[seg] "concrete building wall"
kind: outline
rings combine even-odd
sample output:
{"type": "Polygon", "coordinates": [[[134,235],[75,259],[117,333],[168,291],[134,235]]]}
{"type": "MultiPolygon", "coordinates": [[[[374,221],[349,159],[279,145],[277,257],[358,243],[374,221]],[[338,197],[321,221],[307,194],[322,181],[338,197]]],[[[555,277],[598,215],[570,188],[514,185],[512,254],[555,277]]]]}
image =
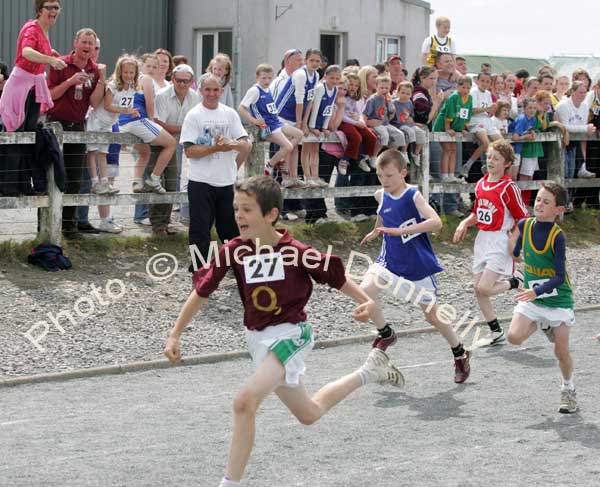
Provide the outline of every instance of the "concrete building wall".
{"type": "Polygon", "coordinates": [[[358,58],[362,64],[373,64],[376,60],[378,35],[402,37],[403,41],[402,55],[407,69],[411,72],[420,65],[420,47],[424,38],[429,35],[430,4],[419,0],[289,0],[285,3],[278,0],[221,0],[217,3],[197,0],[175,0],[174,52],[187,55],[196,69],[194,30],[232,29],[234,44],[234,66],[238,72],[235,85],[242,96],[254,80],[254,69],[257,63],[268,62],[278,68],[284,52],[292,47],[304,51],[309,48],[320,48],[321,33],[343,34],[344,44],[341,62],[350,57],[358,58]],[[292,5],[285,13],[283,6],[292,5]]]}

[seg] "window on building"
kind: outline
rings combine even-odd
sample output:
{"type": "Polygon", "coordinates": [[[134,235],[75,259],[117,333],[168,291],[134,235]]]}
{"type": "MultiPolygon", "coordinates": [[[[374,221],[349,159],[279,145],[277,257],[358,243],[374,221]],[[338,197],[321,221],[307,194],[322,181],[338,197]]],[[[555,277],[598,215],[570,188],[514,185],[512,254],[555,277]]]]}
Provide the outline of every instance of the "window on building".
{"type": "Polygon", "coordinates": [[[205,72],[211,59],[219,52],[225,53],[233,59],[233,40],[232,31],[213,31],[197,30],[195,33],[195,54],[196,72],[201,73],[205,72]]]}
{"type": "Polygon", "coordinates": [[[384,63],[391,55],[397,55],[404,58],[404,38],[396,36],[377,36],[377,42],[376,63],[384,63]]]}

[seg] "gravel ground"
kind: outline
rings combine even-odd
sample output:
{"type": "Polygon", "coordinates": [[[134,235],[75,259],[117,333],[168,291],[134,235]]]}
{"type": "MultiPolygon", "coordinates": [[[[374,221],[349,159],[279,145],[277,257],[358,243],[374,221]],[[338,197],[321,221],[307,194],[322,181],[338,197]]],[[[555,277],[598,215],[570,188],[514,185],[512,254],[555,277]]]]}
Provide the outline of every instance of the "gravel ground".
{"type": "MultiPolygon", "coordinates": [[[[186,257],[179,257],[179,269],[173,276],[160,282],[152,279],[146,273],[146,258],[113,258],[101,263],[90,260],[65,273],[52,274],[21,264],[0,266],[0,308],[3,312],[0,328],[0,346],[4,352],[0,366],[0,377],[18,376],[162,358],[164,340],[191,288],[186,257]],[[32,336],[39,338],[44,330],[44,321],[52,326],[50,317],[56,317],[65,333],[50,325],[47,335],[38,340],[40,350],[24,336],[29,330],[32,336]]],[[[234,279],[227,276],[207,307],[188,328],[182,339],[183,355],[201,354],[245,349],[241,322],[242,312],[234,279]]],[[[328,339],[368,333],[372,328],[355,322],[350,318],[351,300],[340,293],[323,286],[315,286],[313,297],[307,308],[309,319],[313,324],[318,339],[328,339]]],[[[479,318],[471,283],[471,250],[452,248],[452,253],[437,253],[446,272],[439,274],[440,297],[438,302],[452,305],[460,316],[468,314],[467,319],[479,318]]],[[[600,259],[600,246],[580,246],[568,250],[569,271],[575,287],[576,306],[599,303],[594,291],[600,259]]],[[[411,303],[398,303],[385,295],[383,301],[388,319],[399,329],[427,326],[419,309],[411,303]]],[[[507,316],[513,308],[513,295],[506,293],[494,298],[499,316],[507,316]]],[[[365,266],[353,266],[352,274],[360,274],[365,266]]],[[[338,254],[346,259],[350,252],[338,254]]],[[[374,257],[376,251],[374,247],[370,252],[374,257]]]]}

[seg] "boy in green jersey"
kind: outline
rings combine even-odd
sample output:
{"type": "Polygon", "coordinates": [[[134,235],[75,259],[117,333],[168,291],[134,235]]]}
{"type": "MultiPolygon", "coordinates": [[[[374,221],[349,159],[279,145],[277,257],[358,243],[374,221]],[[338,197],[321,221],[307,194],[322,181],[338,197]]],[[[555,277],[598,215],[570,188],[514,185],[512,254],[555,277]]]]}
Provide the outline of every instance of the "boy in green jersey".
{"type": "MultiPolygon", "coordinates": [[[[455,136],[457,132],[468,135],[468,126],[471,119],[473,106],[473,100],[470,92],[472,85],[472,79],[468,76],[460,76],[457,82],[457,91],[450,95],[442,107],[433,125],[433,132],[447,132],[450,136],[455,136]]],[[[442,157],[440,170],[442,182],[466,182],[461,178],[455,177],[456,154],[456,142],[442,142],[442,157]]]]}
{"type": "Polygon", "coordinates": [[[578,410],[573,375],[573,363],[569,349],[569,339],[570,327],[575,324],[572,287],[566,268],[566,241],[563,231],[555,222],[556,217],[564,213],[567,196],[566,189],[555,182],[544,182],[538,192],[534,205],[534,217],[521,220],[518,224],[519,234],[514,247],[513,255],[516,259],[523,250],[524,268],[524,286],[516,295],[518,301],[507,336],[509,343],[519,345],[535,332],[538,324],[550,341],[554,343],[554,350],[563,378],[559,413],[574,413],[578,410]]]}

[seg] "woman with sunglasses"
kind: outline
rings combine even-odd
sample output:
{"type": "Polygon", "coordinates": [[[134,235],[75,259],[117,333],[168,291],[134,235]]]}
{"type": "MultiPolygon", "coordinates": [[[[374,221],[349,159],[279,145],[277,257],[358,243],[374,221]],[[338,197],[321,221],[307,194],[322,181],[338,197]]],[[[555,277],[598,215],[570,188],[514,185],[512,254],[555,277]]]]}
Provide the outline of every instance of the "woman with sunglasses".
{"type": "MultiPolygon", "coordinates": [[[[58,57],[58,53],[52,49],[49,37],[49,30],[56,22],[61,10],[60,0],[35,0],[36,18],[26,22],[19,33],[17,44],[16,61],[11,75],[5,85],[0,100],[0,115],[8,132],[22,131],[35,131],[41,109],[44,111],[54,105],[44,75],[47,64],[59,71],[66,67],[66,63],[58,57]]],[[[3,169],[7,171],[18,170],[20,158],[29,155],[33,148],[32,144],[18,147],[7,159],[3,169]]],[[[25,181],[21,188],[4,188],[0,187],[0,191],[6,194],[11,194],[30,191],[29,182],[25,181]]],[[[15,180],[13,172],[10,179],[15,180]]]]}

